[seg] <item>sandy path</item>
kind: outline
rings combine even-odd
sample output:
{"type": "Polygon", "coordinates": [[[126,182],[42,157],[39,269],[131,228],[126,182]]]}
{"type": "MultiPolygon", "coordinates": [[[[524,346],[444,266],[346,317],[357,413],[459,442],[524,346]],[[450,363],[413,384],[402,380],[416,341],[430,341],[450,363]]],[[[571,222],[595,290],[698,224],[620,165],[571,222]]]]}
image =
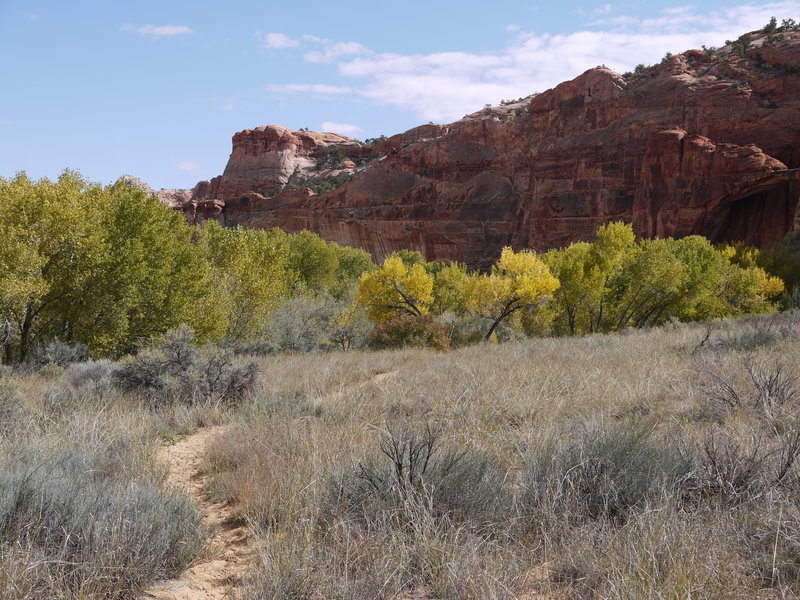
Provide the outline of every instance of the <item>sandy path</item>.
{"type": "Polygon", "coordinates": [[[207,447],[211,440],[225,431],[230,426],[215,426],[202,429],[171,446],[164,446],[158,450],[157,458],[169,466],[168,484],[171,488],[183,491],[196,502],[203,516],[204,523],[213,531],[206,550],[179,578],[156,583],[144,593],[143,599],[178,600],[215,600],[235,598],[240,582],[254,556],[254,552],[246,527],[229,524],[234,508],[228,503],[217,503],[210,501],[204,491],[207,477],[199,472],[207,447]]]}
{"type": "MultiPolygon", "coordinates": [[[[207,478],[200,471],[209,443],[228,429],[231,425],[221,425],[201,429],[171,446],[162,446],[157,453],[157,458],[169,467],[168,486],[184,492],[196,502],[203,516],[204,523],[211,529],[212,535],[203,556],[198,559],[178,578],[172,580],[157,582],[143,594],[142,599],[177,600],[233,600],[239,590],[241,579],[256,556],[246,527],[229,524],[234,512],[231,503],[216,503],[209,500],[205,492],[207,478]]],[[[326,402],[335,401],[350,393],[369,385],[379,384],[396,375],[397,371],[377,373],[369,379],[318,399],[326,402]]]]}

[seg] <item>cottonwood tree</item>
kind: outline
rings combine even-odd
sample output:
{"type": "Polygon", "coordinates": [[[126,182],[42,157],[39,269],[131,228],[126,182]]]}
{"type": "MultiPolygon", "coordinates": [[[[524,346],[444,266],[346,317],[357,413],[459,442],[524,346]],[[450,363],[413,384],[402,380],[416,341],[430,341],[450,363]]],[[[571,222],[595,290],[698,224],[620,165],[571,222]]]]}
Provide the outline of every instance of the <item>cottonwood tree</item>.
{"type": "Polygon", "coordinates": [[[559,281],[554,277],[546,264],[536,255],[529,251],[514,252],[510,247],[504,247],[499,258],[489,274],[479,274],[470,276],[465,283],[466,309],[475,315],[489,320],[491,324],[483,340],[488,341],[500,323],[519,310],[536,305],[552,294],[559,286],[559,281]]]}
{"type": "Polygon", "coordinates": [[[378,323],[383,323],[398,315],[405,314],[420,316],[427,313],[433,300],[433,277],[427,273],[422,264],[406,265],[400,256],[393,255],[386,258],[382,266],[375,270],[361,276],[357,300],[361,304],[365,306],[371,319],[378,323]]]}
{"type": "Polygon", "coordinates": [[[184,218],[141,190],[126,185],[104,186],[87,182],[77,173],[66,171],[55,181],[44,179],[35,182],[22,173],[11,180],[0,179],[0,322],[8,321],[10,334],[4,345],[5,361],[25,361],[34,346],[56,338],[72,343],[86,343],[95,354],[117,354],[130,350],[136,343],[185,322],[195,325],[196,317],[194,302],[204,289],[203,260],[190,242],[191,230],[184,218]]]}
{"type": "Polygon", "coordinates": [[[557,318],[562,328],[571,335],[604,330],[608,316],[607,300],[610,281],[620,270],[633,245],[635,237],[631,226],[618,222],[613,222],[599,228],[592,243],[583,242],[575,243],[563,249],[551,251],[544,255],[544,260],[561,284],[554,297],[558,312],[557,318]]]}

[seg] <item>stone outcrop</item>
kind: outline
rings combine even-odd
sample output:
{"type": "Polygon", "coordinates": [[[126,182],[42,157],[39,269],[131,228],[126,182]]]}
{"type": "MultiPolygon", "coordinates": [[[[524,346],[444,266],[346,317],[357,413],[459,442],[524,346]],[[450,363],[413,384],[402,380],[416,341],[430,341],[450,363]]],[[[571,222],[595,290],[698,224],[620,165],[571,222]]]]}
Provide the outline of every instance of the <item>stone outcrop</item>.
{"type": "Polygon", "coordinates": [[[797,68],[800,40],[791,33],[786,40],[760,47],[763,38],[754,33],[755,47],[742,56],[721,48],[715,55],[691,50],[638,73],[622,76],[601,66],[545,92],[510,105],[486,108],[449,125],[424,125],[365,147],[343,136],[268,126],[235,134],[232,153],[223,175],[198,185],[185,200],[173,203],[193,221],[215,218],[227,225],[317,231],[323,238],[367,249],[378,259],[400,248],[420,249],[429,259],[464,261],[475,267],[491,263],[503,245],[546,249],[590,238],[598,226],[613,219],[630,222],[641,237],[702,234],[715,241],[739,240],[758,245],[772,243],[795,228],[800,188],[800,79],[797,68]],[[337,189],[315,194],[305,184],[345,172],[356,177],[337,189]]]}

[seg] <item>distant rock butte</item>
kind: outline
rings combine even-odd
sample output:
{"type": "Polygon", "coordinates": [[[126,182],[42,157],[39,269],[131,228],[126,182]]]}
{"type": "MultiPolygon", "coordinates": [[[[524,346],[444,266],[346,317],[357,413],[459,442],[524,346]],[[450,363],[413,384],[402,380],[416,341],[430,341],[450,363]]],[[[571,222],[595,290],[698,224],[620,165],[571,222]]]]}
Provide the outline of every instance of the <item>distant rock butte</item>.
{"type": "Polygon", "coordinates": [[[342,135],[264,126],[234,134],[232,154],[223,174],[188,191],[164,190],[157,194],[196,223],[213,218],[228,226],[317,231],[325,239],[366,249],[379,259],[400,248],[419,250],[429,259],[463,261],[473,266],[486,266],[504,245],[545,249],[591,238],[597,227],[613,219],[632,223],[637,234],[644,237],[701,234],[715,241],[738,240],[757,245],[769,244],[797,227],[800,192],[800,83],[797,66],[800,55],[800,38],[788,39],[738,56],[721,49],[712,58],[697,49],[670,58],[635,77],[625,77],[599,66],[550,90],[513,104],[486,108],[449,125],[424,125],[366,147],[342,135]],[[318,194],[303,186],[343,172],[356,178],[337,189],[318,194]]]}

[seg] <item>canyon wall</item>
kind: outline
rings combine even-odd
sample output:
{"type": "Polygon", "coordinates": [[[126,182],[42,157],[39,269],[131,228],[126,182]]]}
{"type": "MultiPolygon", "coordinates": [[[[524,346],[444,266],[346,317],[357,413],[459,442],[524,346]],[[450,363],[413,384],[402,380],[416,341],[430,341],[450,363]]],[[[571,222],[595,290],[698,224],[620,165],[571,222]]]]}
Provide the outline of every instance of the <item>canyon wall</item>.
{"type": "Polygon", "coordinates": [[[590,238],[598,226],[611,220],[631,222],[637,234],[644,237],[701,234],[715,241],[738,240],[757,245],[772,243],[795,228],[800,186],[800,82],[797,65],[800,39],[794,38],[759,47],[765,40],[754,33],[754,47],[742,56],[723,48],[714,53],[691,50],[626,77],[600,66],[550,90],[515,103],[484,109],[448,125],[425,125],[366,146],[344,136],[266,126],[235,134],[232,153],[223,175],[166,199],[196,222],[214,218],[226,225],[315,231],[325,239],[366,249],[379,259],[400,248],[420,250],[428,259],[461,261],[480,267],[493,261],[503,245],[547,249],[590,238]],[[339,188],[315,194],[311,189],[335,176],[352,179],[339,188]]]}

